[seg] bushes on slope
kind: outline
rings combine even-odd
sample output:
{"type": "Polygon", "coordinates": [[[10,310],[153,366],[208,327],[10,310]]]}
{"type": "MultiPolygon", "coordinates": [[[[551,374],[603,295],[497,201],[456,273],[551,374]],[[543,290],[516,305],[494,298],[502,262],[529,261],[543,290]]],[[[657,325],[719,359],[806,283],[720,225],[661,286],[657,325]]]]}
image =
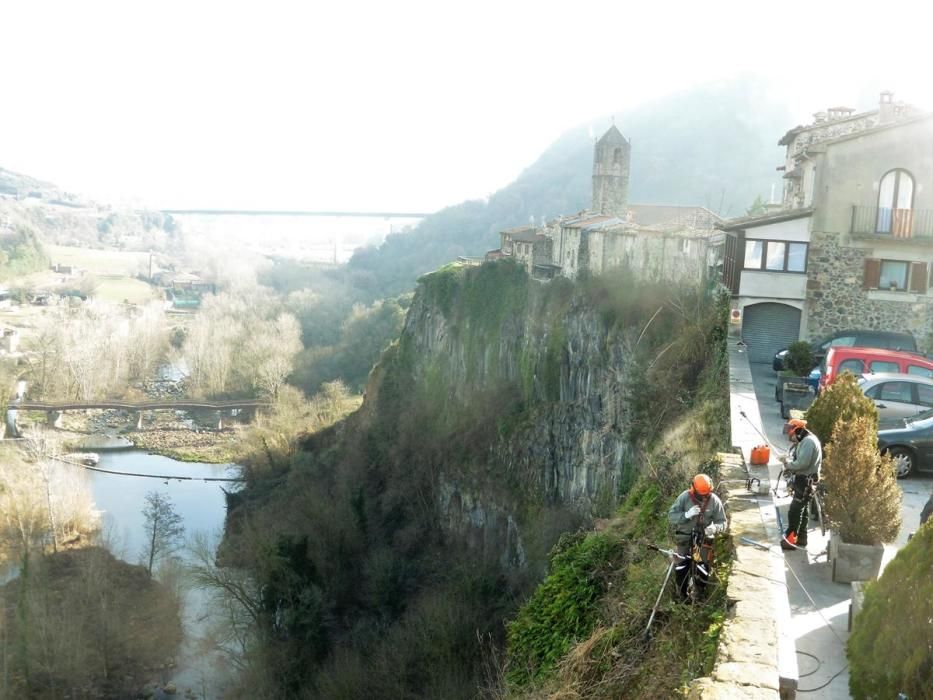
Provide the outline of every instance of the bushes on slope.
{"type": "Polygon", "coordinates": [[[925,698],[933,686],[933,649],[930,642],[930,605],[933,600],[933,578],[929,575],[933,567],[933,522],[927,522],[887,567],[879,580],[869,584],[865,592],[864,607],[856,619],[847,649],[850,666],[850,690],[854,698],[894,698],[903,693],[910,698],[925,698]]]}

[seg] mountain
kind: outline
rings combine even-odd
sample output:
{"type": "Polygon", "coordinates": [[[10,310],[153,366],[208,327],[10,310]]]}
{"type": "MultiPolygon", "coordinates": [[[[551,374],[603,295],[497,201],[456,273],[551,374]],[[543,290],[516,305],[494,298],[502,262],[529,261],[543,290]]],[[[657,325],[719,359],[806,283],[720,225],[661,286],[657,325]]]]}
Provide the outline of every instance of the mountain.
{"type": "MultiPolygon", "coordinates": [[[[742,214],[758,195],[768,198],[772,184],[781,183],[773,168],[783,160],[776,142],[792,120],[787,109],[771,101],[762,82],[748,78],[706,85],[661,98],[615,115],[614,123],[632,143],[632,164],[629,200],[633,203],[703,205],[727,217],[742,214]]],[[[358,251],[348,265],[373,297],[393,295],[411,289],[416,278],[459,256],[478,256],[498,246],[500,230],[581,210],[590,203],[593,136],[598,136],[612,123],[605,117],[592,126],[580,126],[565,133],[511,184],[482,201],[468,201],[446,208],[424,219],[412,232],[389,236],[381,246],[358,251]]]]}

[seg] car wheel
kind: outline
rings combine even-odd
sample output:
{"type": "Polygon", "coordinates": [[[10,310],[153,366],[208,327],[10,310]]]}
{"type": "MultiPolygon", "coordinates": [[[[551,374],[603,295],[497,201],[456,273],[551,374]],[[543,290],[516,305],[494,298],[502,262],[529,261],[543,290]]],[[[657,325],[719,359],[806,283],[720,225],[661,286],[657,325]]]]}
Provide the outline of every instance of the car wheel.
{"type": "Polygon", "coordinates": [[[891,457],[894,462],[895,468],[895,474],[898,479],[903,478],[911,474],[915,466],[915,455],[911,450],[901,447],[893,447],[886,452],[891,457]]]}

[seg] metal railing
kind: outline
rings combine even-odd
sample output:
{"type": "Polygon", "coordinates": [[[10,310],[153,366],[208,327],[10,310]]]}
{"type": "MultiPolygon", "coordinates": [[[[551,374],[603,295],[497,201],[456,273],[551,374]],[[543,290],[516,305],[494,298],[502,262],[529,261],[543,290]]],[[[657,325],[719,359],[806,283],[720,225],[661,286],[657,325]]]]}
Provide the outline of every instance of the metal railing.
{"type": "Polygon", "coordinates": [[[890,236],[894,238],[933,238],[933,210],[879,208],[879,207],[856,205],[852,207],[851,234],[861,234],[890,236]]]}

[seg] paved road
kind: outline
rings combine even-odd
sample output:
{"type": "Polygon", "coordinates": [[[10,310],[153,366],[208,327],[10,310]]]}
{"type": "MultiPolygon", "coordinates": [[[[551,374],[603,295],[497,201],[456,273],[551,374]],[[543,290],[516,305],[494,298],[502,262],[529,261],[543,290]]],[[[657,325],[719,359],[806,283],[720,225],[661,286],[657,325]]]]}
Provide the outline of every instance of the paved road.
{"type": "MultiPolygon", "coordinates": [[[[844,645],[848,637],[848,612],[851,586],[831,582],[831,568],[825,555],[829,539],[820,535],[818,524],[811,519],[808,550],[785,553],[786,576],[800,675],[799,688],[800,696],[833,700],[850,698],[844,645]],[[834,680],[830,678],[841,669],[845,669],[834,680]],[[827,684],[815,692],[806,692],[827,684]]],[[[784,422],[779,413],[779,406],[774,399],[775,374],[768,365],[751,364],[751,368],[758,405],[765,431],[772,444],[780,448],[788,443],[781,432],[784,422]]],[[[895,543],[886,546],[885,563],[895,556],[897,549],[905,544],[909,533],[917,529],[920,513],[933,488],[933,476],[907,478],[899,482],[903,495],[902,517],[904,525],[895,543]]],[[[769,471],[772,482],[778,477],[780,466],[773,454],[769,471]]],[[[778,501],[785,521],[790,498],[778,501]]]]}

